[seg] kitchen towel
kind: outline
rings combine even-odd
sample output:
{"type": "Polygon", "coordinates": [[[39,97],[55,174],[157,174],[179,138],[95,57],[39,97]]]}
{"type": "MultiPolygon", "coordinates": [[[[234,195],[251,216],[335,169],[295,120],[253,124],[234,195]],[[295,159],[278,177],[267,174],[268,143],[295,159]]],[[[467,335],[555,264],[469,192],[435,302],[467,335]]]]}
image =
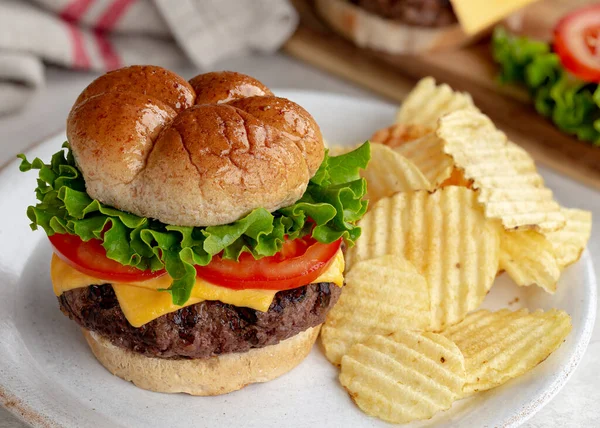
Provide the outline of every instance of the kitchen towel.
{"type": "Polygon", "coordinates": [[[186,64],[189,60],[201,69],[207,69],[218,60],[251,52],[273,52],[283,44],[296,28],[298,18],[292,5],[286,0],[0,0],[0,115],[19,110],[44,83],[44,65],[51,64],[72,69],[106,71],[132,64],[153,64],[170,67],[186,64]]]}

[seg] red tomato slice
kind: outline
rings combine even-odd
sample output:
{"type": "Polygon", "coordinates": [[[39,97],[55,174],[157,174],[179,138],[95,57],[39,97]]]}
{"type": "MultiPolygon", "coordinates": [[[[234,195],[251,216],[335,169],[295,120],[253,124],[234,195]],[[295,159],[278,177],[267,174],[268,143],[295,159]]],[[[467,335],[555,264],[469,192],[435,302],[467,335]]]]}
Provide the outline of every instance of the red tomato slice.
{"type": "Polygon", "coordinates": [[[554,30],[554,49],[559,56],[564,67],[580,79],[591,82],[600,82],[600,3],[576,10],[560,20],[554,30]]]}
{"type": "Polygon", "coordinates": [[[125,266],[116,261],[110,259],[106,257],[106,252],[100,240],[95,239],[85,242],[80,239],[77,235],[65,234],[55,234],[49,238],[58,256],[64,261],[80,272],[103,280],[118,282],[132,282],[143,281],[163,275],[165,272],[164,270],[153,272],[149,270],[143,271],[131,266],[125,266]]]}
{"type": "Polygon", "coordinates": [[[208,266],[196,266],[198,276],[214,284],[234,289],[260,289],[283,290],[291,289],[312,283],[328,268],[341,245],[341,239],[330,244],[320,243],[310,236],[285,242],[281,252],[275,255],[257,260],[249,253],[243,253],[238,261],[227,260],[215,255],[208,266]]]}

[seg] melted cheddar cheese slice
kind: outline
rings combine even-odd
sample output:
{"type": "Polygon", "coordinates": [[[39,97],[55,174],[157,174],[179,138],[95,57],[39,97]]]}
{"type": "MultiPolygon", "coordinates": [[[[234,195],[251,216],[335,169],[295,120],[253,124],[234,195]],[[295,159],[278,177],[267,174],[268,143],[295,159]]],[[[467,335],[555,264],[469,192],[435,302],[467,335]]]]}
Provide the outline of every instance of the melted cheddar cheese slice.
{"type": "MultiPolygon", "coordinates": [[[[184,306],[173,305],[170,294],[157,290],[169,288],[172,279],[166,274],[160,277],[140,282],[126,283],[113,283],[112,285],[124,315],[132,326],[139,327],[161,316],[177,310],[185,306],[192,305],[207,300],[217,300],[227,304],[254,309],[265,312],[270,307],[277,290],[250,289],[242,290],[235,290],[212,284],[200,278],[197,279],[190,298],[184,306]]],[[[107,281],[90,276],[78,271],[53,254],[51,264],[51,276],[54,292],[58,296],[67,291],[92,285],[99,285],[107,283],[107,281]]],[[[328,269],[313,282],[331,282],[341,287],[343,283],[344,259],[342,252],[338,251],[328,269]]]]}
{"type": "Polygon", "coordinates": [[[479,0],[452,0],[452,6],[460,24],[465,32],[470,35],[478,33],[509,16],[512,13],[535,1],[536,0],[489,0],[485,1],[479,0]]]}

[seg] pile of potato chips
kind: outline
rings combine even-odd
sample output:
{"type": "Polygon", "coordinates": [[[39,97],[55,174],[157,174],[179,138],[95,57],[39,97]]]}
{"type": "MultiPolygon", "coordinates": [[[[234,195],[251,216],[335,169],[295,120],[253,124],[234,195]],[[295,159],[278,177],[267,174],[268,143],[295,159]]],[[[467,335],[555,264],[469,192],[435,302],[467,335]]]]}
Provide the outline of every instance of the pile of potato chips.
{"type": "Polygon", "coordinates": [[[446,85],[437,86],[432,77],[421,80],[402,105],[395,124],[372,135],[372,159],[364,175],[368,182],[370,209],[360,223],[363,233],[355,246],[347,251],[346,287],[337,305],[332,309],[320,333],[326,357],[341,368],[340,380],[358,406],[366,413],[397,424],[429,418],[462,397],[497,386],[532,369],[557,349],[571,330],[570,316],[561,310],[538,311],[478,310],[498,274],[504,271],[520,286],[536,285],[553,294],[562,270],[578,260],[591,234],[591,212],[561,207],[553,198],[528,153],[512,142],[474,105],[469,94],[457,93],[446,85]]]}

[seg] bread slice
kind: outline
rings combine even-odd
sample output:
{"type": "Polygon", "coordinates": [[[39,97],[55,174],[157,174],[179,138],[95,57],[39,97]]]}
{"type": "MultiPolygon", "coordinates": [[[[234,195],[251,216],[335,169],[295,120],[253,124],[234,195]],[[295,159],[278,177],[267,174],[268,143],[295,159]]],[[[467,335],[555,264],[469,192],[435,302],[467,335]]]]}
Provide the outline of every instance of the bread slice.
{"type": "Polygon", "coordinates": [[[231,353],[207,359],[165,359],[149,357],[115,346],[107,339],[93,332],[83,330],[84,336],[93,353],[103,366],[115,375],[133,383],[140,388],[157,392],[172,393],[184,393],[200,396],[209,396],[225,394],[240,389],[249,384],[269,381],[286,373],[298,365],[309,353],[319,333],[320,325],[304,331],[275,345],[253,349],[243,353],[231,353]]]}

